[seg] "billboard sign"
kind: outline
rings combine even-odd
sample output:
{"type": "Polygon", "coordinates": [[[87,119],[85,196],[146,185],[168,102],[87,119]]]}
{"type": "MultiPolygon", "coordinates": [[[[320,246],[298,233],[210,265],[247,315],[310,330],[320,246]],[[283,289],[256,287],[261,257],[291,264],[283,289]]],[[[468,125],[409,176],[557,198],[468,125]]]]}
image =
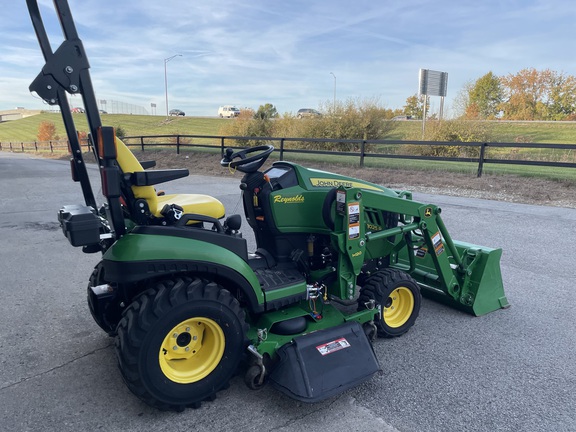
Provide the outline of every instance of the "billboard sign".
{"type": "Polygon", "coordinates": [[[447,92],[448,72],[443,72],[425,69],[420,69],[419,80],[419,95],[434,96],[438,96],[445,97],[447,92]]]}

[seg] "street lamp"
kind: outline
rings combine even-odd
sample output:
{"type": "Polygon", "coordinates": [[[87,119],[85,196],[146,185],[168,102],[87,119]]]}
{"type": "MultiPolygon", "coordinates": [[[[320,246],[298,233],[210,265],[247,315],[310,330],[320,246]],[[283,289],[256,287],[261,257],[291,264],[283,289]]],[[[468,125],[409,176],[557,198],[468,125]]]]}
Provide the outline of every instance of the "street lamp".
{"type": "Polygon", "coordinates": [[[168,96],[167,77],[167,66],[166,66],[168,62],[178,56],[182,56],[181,54],[177,54],[165,59],[164,60],[165,85],[165,90],[166,110],[166,116],[170,115],[169,114],[168,101],[168,96]]]}
{"type": "Polygon", "coordinates": [[[329,73],[334,77],[334,83],[333,100],[333,105],[334,115],[335,113],[335,109],[336,91],[336,77],[334,73],[332,72],[329,73]]]}

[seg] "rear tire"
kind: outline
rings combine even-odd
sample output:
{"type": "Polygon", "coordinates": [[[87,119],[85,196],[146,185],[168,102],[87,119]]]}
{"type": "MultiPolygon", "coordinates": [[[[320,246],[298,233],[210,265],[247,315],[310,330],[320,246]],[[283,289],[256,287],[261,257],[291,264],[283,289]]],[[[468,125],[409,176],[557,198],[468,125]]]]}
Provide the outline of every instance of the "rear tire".
{"type": "Polygon", "coordinates": [[[416,281],[406,273],[399,270],[389,268],[375,273],[366,279],[365,285],[361,288],[358,300],[358,310],[366,309],[366,304],[373,300],[381,306],[382,314],[375,322],[378,336],[387,338],[400,336],[407,332],[414,324],[419,314],[421,303],[421,294],[416,281]]]}
{"type": "Polygon", "coordinates": [[[234,374],[243,355],[248,326],[245,322],[245,314],[238,302],[229,292],[216,284],[196,279],[175,278],[161,281],[153,288],[140,295],[127,309],[117,328],[116,351],[120,370],[124,380],[130,390],[146,403],[159,409],[181,411],[188,407],[198,408],[203,400],[213,400],[218,391],[227,387],[230,379],[234,374]]]}

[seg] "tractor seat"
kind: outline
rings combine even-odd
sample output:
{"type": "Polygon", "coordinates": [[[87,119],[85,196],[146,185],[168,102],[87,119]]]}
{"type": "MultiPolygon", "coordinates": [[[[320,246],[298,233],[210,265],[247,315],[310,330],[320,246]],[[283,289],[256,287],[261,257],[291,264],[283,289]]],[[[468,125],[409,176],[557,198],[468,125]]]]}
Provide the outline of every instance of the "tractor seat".
{"type": "Polygon", "coordinates": [[[156,212],[152,211],[155,216],[159,216],[161,211],[166,204],[176,204],[183,208],[184,214],[198,214],[207,216],[218,219],[222,218],[225,214],[225,209],[222,203],[217,199],[207,195],[195,194],[171,194],[167,195],[157,196],[157,203],[156,212]]]}
{"type": "MultiPolygon", "coordinates": [[[[156,190],[153,186],[131,186],[132,191],[135,199],[146,199],[151,215],[159,218],[163,217],[161,212],[166,204],[170,205],[174,204],[183,208],[184,214],[196,214],[208,216],[217,219],[221,219],[225,214],[225,209],[223,204],[215,198],[207,195],[197,194],[169,194],[158,196],[156,190]]],[[[128,173],[143,172],[144,168],[126,145],[118,138],[116,138],[117,158],[118,165],[123,173],[128,173]]]]}

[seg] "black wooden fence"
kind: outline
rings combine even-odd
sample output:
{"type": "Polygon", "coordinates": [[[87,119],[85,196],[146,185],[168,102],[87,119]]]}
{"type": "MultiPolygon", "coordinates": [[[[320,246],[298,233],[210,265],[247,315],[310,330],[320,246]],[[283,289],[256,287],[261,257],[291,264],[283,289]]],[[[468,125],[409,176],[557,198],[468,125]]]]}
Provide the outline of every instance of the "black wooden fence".
{"type": "MultiPolygon", "coordinates": [[[[219,147],[222,156],[226,147],[241,148],[237,143],[246,142],[270,143],[274,145],[279,153],[279,159],[284,160],[285,153],[315,154],[319,155],[346,156],[358,158],[360,167],[364,167],[366,159],[373,158],[404,159],[436,161],[465,162],[477,164],[477,176],[481,177],[485,164],[502,164],[570,168],[576,168],[576,162],[544,160],[522,159],[518,155],[515,159],[487,157],[487,150],[492,148],[541,149],[549,150],[556,149],[573,154],[565,160],[571,159],[576,161],[576,144],[513,143],[479,142],[442,142],[420,141],[376,140],[356,140],[301,138],[255,137],[235,136],[194,135],[150,135],[146,136],[130,136],[122,138],[129,147],[138,148],[144,151],[148,148],[155,148],[164,146],[175,147],[178,155],[182,148],[212,148],[219,147]],[[465,147],[476,148],[477,156],[468,157],[464,156],[449,157],[443,156],[430,156],[415,154],[398,154],[397,151],[382,152],[383,145],[390,149],[398,149],[405,145],[444,147],[465,147]],[[296,143],[309,143],[321,148],[323,144],[338,144],[343,147],[349,146],[355,151],[347,151],[295,148],[296,143]],[[194,143],[193,140],[200,140],[204,143],[194,143]]],[[[49,142],[0,142],[0,150],[17,151],[59,151],[68,147],[67,141],[51,141],[49,142]]],[[[85,140],[82,144],[90,148],[89,142],[85,140]]]]}

